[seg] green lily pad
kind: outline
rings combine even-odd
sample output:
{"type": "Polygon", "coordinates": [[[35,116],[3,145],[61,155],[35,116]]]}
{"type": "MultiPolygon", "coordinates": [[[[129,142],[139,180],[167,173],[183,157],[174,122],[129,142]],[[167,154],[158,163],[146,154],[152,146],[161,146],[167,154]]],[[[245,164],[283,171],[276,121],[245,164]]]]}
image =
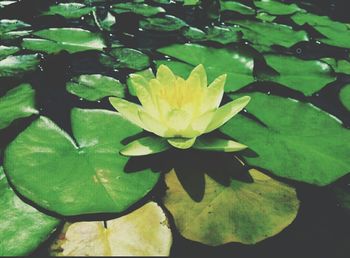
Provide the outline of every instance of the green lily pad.
{"type": "Polygon", "coordinates": [[[339,73],[350,74],[350,62],[345,60],[337,60],[333,58],[322,58],[324,59],[320,59],[330,65],[336,73],[339,73]]]}
{"type": "Polygon", "coordinates": [[[310,13],[297,13],[291,17],[296,24],[302,25],[307,23],[312,26],[325,37],[316,38],[323,43],[339,47],[346,48],[350,48],[350,29],[343,23],[331,20],[328,16],[320,16],[310,13]]]}
{"type": "Polygon", "coordinates": [[[116,24],[116,20],[115,16],[113,16],[109,11],[104,18],[99,17],[96,13],[96,11],[93,11],[93,13],[95,20],[96,24],[101,30],[105,30],[109,31],[113,28],[111,27],[116,24]]]}
{"type": "Polygon", "coordinates": [[[150,58],[145,54],[138,50],[129,48],[114,48],[116,49],[112,49],[109,53],[109,56],[104,54],[100,56],[100,62],[104,65],[111,68],[115,69],[122,68],[128,68],[136,70],[142,70],[146,68],[150,65],[150,58]]]}
{"type": "Polygon", "coordinates": [[[323,62],[316,60],[303,60],[292,56],[276,55],[271,54],[264,56],[267,64],[279,73],[279,75],[268,78],[270,80],[279,83],[288,87],[292,89],[297,90],[307,95],[311,95],[321,89],[326,85],[336,79],[336,77],[332,72],[331,67],[327,64],[323,62]]]}
{"type": "Polygon", "coordinates": [[[228,92],[237,90],[253,82],[254,80],[253,74],[254,60],[250,54],[241,49],[219,49],[193,44],[176,44],[158,49],[159,52],[184,62],[183,67],[178,63],[170,68],[178,68],[172,71],[176,74],[182,75],[181,72],[184,72],[190,65],[192,66],[191,71],[196,65],[203,64],[207,72],[209,81],[211,81],[223,74],[227,73],[227,78],[225,86],[225,91],[228,92]]]}
{"type": "Polygon", "coordinates": [[[341,101],[344,106],[350,111],[350,84],[348,84],[341,89],[339,94],[340,98],[341,101]]]}
{"type": "Polygon", "coordinates": [[[183,3],[184,1],[184,5],[196,5],[200,3],[200,0],[184,0],[183,3]]]}
{"type": "Polygon", "coordinates": [[[111,11],[114,13],[118,14],[125,13],[129,12],[141,15],[147,17],[155,15],[160,13],[164,13],[166,11],[161,7],[157,7],[148,5],[143,3],[128,2],[126,3],[120,3],[112,5],[112,7],[111,11]]]}
{"type": "Polygon", "coordinates": [[[143,20],[140,21],[140,28],[145,29],[143,30],[163,31],[175,31],[179,30],[187,25],[184,21],[174,16],[168,15],[163,16],[165,17],[159,17],[147,18],[143,20]]]}
{"type": "Polygon", "coordinates": [[[21,76],[28,72],[33,71],[37,69],[40,62],[38,55],[34,54],[36,55],[21,55],[13,56],[11,55],[1,60],[0,61],[0,77],[4,77],[21,76]]]}
{"type": "Polygon", "coordinates": [[[252,8],[239,2],[235,1],[230,1],[232,0],[226,1],[221,0],[220,3],[220,10],[223,11],[231,11],[239,13],[243,15],[253,15],[255,14],[255,10],[252,8]]]}
{"type": "Polygon", "coordinates": [[[8,56],[14,54],[19,51],[19,48],[14,46],[4,46],[0,45],[0,60],[3,59],[8,56]]]}
{"type": "Polygon", "coordinates": [[[29,84],[22,84],[15,88],[8,91],[4,96],[0,97],[0,129],[6,128],[9,125],[15,120],[21,118],[31,116],[32,114],[36,114],[39,112],[35,108],[35,92],[29,84]]]}
{"type": "MultiPolygon", "coordinates": [[[[241,115],[238,115],[219,130],[246,145],[255,153],[247,153],[244,157],[249,164],[255,166],[266,169],[278,176],[322,186],[330,183],[347,174],[350,170],[350,161],[348,158],[350,154],[350,146],[343,143],[350,142],[350,131],[344,128],[338,120],[325,112],[316,108],[312,105],[280,97],[266,95],[262,93],[245,93],[251,97],[251,101],[247,107],[247,110],[259,119],[265,126],[241,115]]],[[[235,98],[241,95],[230,95],[235,98]]]]}
{"type": "Polygon", "coordinates": [[[188,39],[193,42],[202,41],[210,41],[217,42],[223,44],[227,44],[235,42],[237,42],[240,40],[239,29],[234,27],[226,27],[212,26],[214,27],[209,27],[206,31],[206,32],[200,30],[196,28],[191,27],[184,31],[183,35],[188,39]]]}
{"type": "Polygon", "coordinates": [[[57,53],[64,50],[70,53],[75,53],[84,51],[93,50],[102,51],[106,47],[103,40],[100,35],[83,29],[77,28],[52,28],[48,29],[44,29],[36,32],[32,34],[40,38],[41,39],[31,38],[24,39],[22,44],[23,48],[30,50],[43,52],[48,54],[57,53]]]}
{"type": "Polygon", "coordinates": [[[104,110],[93,110],[73,109],[71,116],[74,140],[49,119],[44,116],[35,121],[14,140],[5,151],[4,167],[11,181],[19,192],[42,207],[63,215],[71,215],[113,212],[121,212],[139,200],[152,189],[158,180],[159,174],[154,172],[150,169],[140,168],[132,165],[133,161],[118,154],[123,146],[121,141],[130,136],[142,132],[139,128],[122,119],[118,113],[104,110]]]}
{"type": "Polygon", "coordinates": [[[289,4],[281,3],[280,1],[272,0],[263,0],[259,1],[254,1],[255,6],[267,13],[268,13],[272,15],[287,15],[295,13],[304,11],[304,10],[299,8],[296,4],[289,4]]]}
{"type": "Polygon", "coordinates": [[[106,228],[103,221],[94,221],[78,222],[68,225],[63,233],[64,238],[57,241],[53,247],[56,256],[169,256],[172,240],[172,236],[167,219],[162,209],[154,202],[149,202],[140,208],[122,217],[111,220],[105,222],[106,228]],[[89,232],[89,234],[82,234],[82,232],[89,232]]]}
{"type": "Polygon", "coordinates": [[[13,38],[8,35],[9,34],[12,32],[13,32],[28,28],[31,26],[23,21],[17,20],[2,19],[1,21],[0,19],[0,38],[1,40],[6,39],[13,38]]]}
{"type": "Polygon", "coordinates": [[[262,21],[267,22],[273,22],[276,18],[276,16],[268,14],[268,13],[263,12],[259,12],[256,16],[256,18],[262,21]]]}
{"type": "Polygon", "coordinates": [[[108,96],[114,96],[123,98],[125,94],[125,87],[117,80],[111,77],[105,76],[98,74],[91,74],[87,75],[81,75],[78,77],[72,78],[70,82],[67,83],[66,87],[67,91],[84,99],[91,101],[96,101],[108,96]]]}
{"type": "MultiPolygon", "coordinates": [[[[294,189],[267,176],[258,171],[253,169],[249,173],[254,182],[245,182],[235,179],[231,179],[228,186],[220,184],[207,175],[204,175],[204,183],[205,187],[203,199],[198,202],[194,201],[189,195],[182,184],[179,180],[179,175],[173,170],[165,176],[165,181],[168,188],[164,200],[165,206],[173,216],[177,228],[181,234],[185,238],[212,246],[220,245],[231,242],[239,242],[247,244],[253,244],[276,234],[280,232],[292,222],[295,218],[299,207],[299,203],[294,189]]],[[[196,173],[189,173],[188,177],[192,178],[196,173]]]]}
{"type": "Polygon", "coordinates": [[[269,51],[272,46],[276,45],[284,47],[289,48],[296,44],[296,43],[309,40],[307,33],[304,31],[295,31],[292,27],[285,25],[275,23],[267,22],[258,22],[243,20],[238,21],[232,21],[228,23],[235,24],[240,26],[239,30],[243,32],[243,38],[253,43],[254,47],[261,51],[269,51]]]}
{"type": "Polygon", "coordinates": [[[70,19],[76,19],[88,14],[95,10],[95,7],[89,6],[84,5],[84,4],[73,2],[69,3],[61,3],[54,5],[50,6],[49,10],[42,13],[41,15],[45,16],[52,15],[59,15],[65,18],[70,19]]]}
{"type": "Polygon", "coordinates": [[[51,234],[58,224],[59,222],[56,218],[43,214],[31,206],[23,202],[14,192],[11,188],[8,183],[2,167],[0,167],[0,205],[1,209],[0,218],[0,256],[24,256],[29,254],[33,251],[51,234]]]}

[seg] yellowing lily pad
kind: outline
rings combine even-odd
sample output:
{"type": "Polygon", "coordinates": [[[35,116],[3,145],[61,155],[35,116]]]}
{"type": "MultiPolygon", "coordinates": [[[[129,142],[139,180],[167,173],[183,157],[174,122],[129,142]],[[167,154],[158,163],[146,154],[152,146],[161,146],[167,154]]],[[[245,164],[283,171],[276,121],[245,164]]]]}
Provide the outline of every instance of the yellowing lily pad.
{"type": "Polygon", "coordinates": [[[202,201],[194,201],[187,192],[180,182],[176,171],[174,170],[165,175],[165,181],[168,189],[164,198],[164,204],[173,216],[178,230],[185,238],[212,246],[220,245],[231,242],[239,242],[247,244],[253,244],[277,234],[290,224],[295,219],[299,206],[299,202],[294,189],[267,176],[256,170],[252,169],[249,173],[254,182],[244,182],[233,178],[228,186],[222,185],[207,175],[204,175],[205,179],[205,191],[202,201]]]}
{"type": "Polygon", "coordinates": [[[103,221],[81,222],[73,223],[67,228],[64,241],[57,241],[62,251],[59,256],[169,256],[172,240],[172,236],[167,219],[162,209],[155,202],[150,202],[140,208],[122,217],[107,221],[105,227],[103,221]]]}

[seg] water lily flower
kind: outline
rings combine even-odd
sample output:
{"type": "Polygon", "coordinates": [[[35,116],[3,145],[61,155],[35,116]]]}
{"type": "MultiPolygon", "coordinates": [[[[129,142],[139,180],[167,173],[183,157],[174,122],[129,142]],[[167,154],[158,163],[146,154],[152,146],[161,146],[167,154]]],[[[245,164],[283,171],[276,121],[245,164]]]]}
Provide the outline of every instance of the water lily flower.
{"type": "Polygon", "coordinates": [[[143,138],[129,144],[121,153],[125,155],[145,155],[162,151],[171,147],[171,146],[182,149],[193,148],[209,150],[236,151],[246,148],[245,145],[229,140],[204,138],[199,136],[211,132],[224,124],[240,111],[248,104],[250,97],[246,96],[239,98],[219,107],[224,93],[224,88],[226,77],[226,73],[216,78],[208,87],[206,72],[203,65],[199,65],[193,69],[188,78],[184,79],[175,75],[166,65],[161,65],[157,71],[156,77],[150,79],[138,74],[134,74],[130,75],[131,81],[141,105],[127,101],[121,98],[111,97],[110,102],[121,115],[132,123],[159,137],[152,136],[143,138]]]}

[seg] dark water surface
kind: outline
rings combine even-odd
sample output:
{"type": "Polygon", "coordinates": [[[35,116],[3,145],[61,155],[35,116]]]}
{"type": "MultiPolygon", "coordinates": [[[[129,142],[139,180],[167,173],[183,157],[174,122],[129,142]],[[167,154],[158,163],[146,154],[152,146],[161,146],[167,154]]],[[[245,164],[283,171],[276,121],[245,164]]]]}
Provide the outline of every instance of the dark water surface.
{"type": "MultiPolygon", "coordinates": [[[[172,256],[193,257],[213,257],[228,256],[235,258],[350,258],[350,214],[340,207],[332,191],[332,186],[324,188],[278,179],[296,186],[301,205],[300,210],[295,221],[281,233],[255,245],[229,244],[218,247],[210,247],[184,239],[174,229],[174,243],[172,249],[172,256]]],[[[22,79],[0,79],[0,84],[5,86],[0,87],[0,96],[10,88],[24,81],[30,82],[36,90],[38,106],[42,115],[49,117],[67,132],[71,133],[70,122],[70,111],[72,107],[113,109],[105,99],[99,102],[88,102],[68,93],[65,88],[66,82],[74,76],[86,73],[98,73],[115,77],[124,83],[127,76],[133,70],[123,69],[115,71],[102,67],[98,61],[98,53],[90,51],[71,55],[64,52],[57,55],[43,56],[40,70],[27,75],[22,79]]],[[[108,43],[117,38],[124,46],[145,50],[152,57],[159,57],[154,49],[177,42],[182,43],[188,42],[179,33],[175,32],[166,35],[159,33],[152,33],[138,30],[137,25],[139,17],[135,15],[123,14],[118,18],[118,25],[111,35],[104,33],[108,43]],[[125,35],[125,31],[135,36],[133,37],[125,35]]],[[[341,119],[346,127],[350,127],[350,114],[339,102],[338,93],[342,86],[350,82],[350,78],[344,75],[311,97],[306,97],[297,92],[271,84],[259,85],[253,84],[242,90],[258,90],[310,102],[341,119]]],[[[88,25],[83,21],[70,21],[57,16],[49,17],[36,17],[40,12],[52,5],[52,1],[34,0],[24,1],[7,8],[5,13],[0,9],[0,19],[19,19],[33,25],[34,30],[51,27],[82,27],[93,31],[97,28],[88,25]]],[[[300,6],[315,13],[324,14],[340,21],[350,23],[349,9],[345,7],[347,1],[309,1],[300,1],[300,6]]],[[[326,57],[348,58],[349,54],[347,50],[309,42],[295,45],[291,50],[295,55],[306,59],[326,57]]],[[[207,18],[207,9],[184,8],[180,3],[165,7],[169,13],[181,18],[191,25],[202,28],[211,23],[207,18]]],[[[20,132],[36,118],[30,117],[13,123],[10,127],[1,131],[0,136],[0,151],[20,132]]],[[[164,187],[161,183],[148,197],[159,201],[164,191],[164,187]]],[[[47,255],[47,243],[34,252],[33,257],[40,255],[47,255]]],[[[99,2],[99,11],[103,12],[105,6],[109,5],[111,1],[99,2]]],[[[350,188],[345,183],[350,177],[339,180],[336,184],[350,188]]],[[[100,219],[104,216],[90,216],[89,219],[100,219]]],[[[213,43],[205,43],[210,46],[220,47],[213,43]]],[[[204,1],[210,7],[211,1],[204,1]]],[[[81,217],[75,217],[71,219],[77,220],[81,217]]]]}

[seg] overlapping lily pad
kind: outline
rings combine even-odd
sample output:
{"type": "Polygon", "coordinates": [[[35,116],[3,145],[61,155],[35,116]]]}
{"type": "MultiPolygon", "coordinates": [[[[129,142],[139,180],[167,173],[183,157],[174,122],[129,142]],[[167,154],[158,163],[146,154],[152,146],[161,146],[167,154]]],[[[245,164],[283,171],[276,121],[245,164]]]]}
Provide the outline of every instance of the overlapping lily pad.
{"type": "Polygon", "coordinates": [[[77,28],[49,28],[51,29],[46,29],[35,32],[32,34],[40,38],[24,38],[22,44],[23,48],[35,51],[45,52],[50,54],[59,52],[64,50],[70,53],[75,53],[89,50],[93,50],[102,51],[106,47],[103,38],[98,34],[83,29],[77,28]]]}
{"type": "Polygon", "coordinates": [[[122,212],[140,199],[151,190],[158,180],[159,174],[145,168],[141,164],[140,168],[132,165],[134,161],[120,155],[119,152],[123,145],[121,141],[130,136],[139,133],[141,130],[120,117],[117,113],[103,110],[91,110],[73,109],[71,117],[74,140],[49,119],[44,116],[35,121],[10,144],[5,153],[4,167],[11,181],[19,192],[42,207],[63,215],[72,215],[108,212],[122,212]]]}
{"type": "Polygon", "coordinates": [[[99,59],[102,64],[106,66],[114,69],[123,68],[128,68],[136,70],[141,70],[147,68],[150,64],[150,58],[145,54],[138,50],[129,48],[115,48],[115,49],[110,50],[109,55],[106,55],[102,54],[99,59]]]}
{"type": "Polygon", "coordinates": [[[345,85],[342,89],[341,89],[339,94],[340,98],[341,101],[344,106],[350,111],[350,84],[345,85]]]}
{"type": "MultiPolygon", "coordinates": [[[[350,170],[350,161],[348,158],[350,154],[350,146],[346,142],[350,141],[350,131],[342,126],[339,121],[325,112],[316,108],[312,105],[280,97],[266,95],[262,93],[250,93],[245,95],[251,96],[251,101],[247,107],[247,110],[259,119],[263,124],[257,122],[249,118],[239,115],[230,121],[219,130],[251,148],[252,153],[248,152],[244,156],[248,164],[266,169],[279,176],[295,180],[323,186],[328,184],[347,174],[350,170]]],[[[236,98],[241,95],[231,95],[232,98],[236,98]]]]}
{"type": "Polygon", "coordinates": [[[327,64],[323,62],[316,60],[303,60],[292,56],[276,55],[270,54],[264,56],[267,64],[279,73],[279,75],[270,77],[267,79],[279,83],[288,87],[302,92],[306,95],[311,95],[321,89],[329,83],[335,80],[336,78],[332,71],[331,67],[327,64]]]}
{"type": "Polygon", "coordinates": [[[28,204],[24,203],[15,193],[11,188],[8,183],[2,167],[0,165],[0,205],[1,209],[0,218],[0,256],[22,256],[27,255],[36,249],[38,245],[44,241],[55,229],[59,222],[56,218],[43,214],[28,204]]]}
{"type": "Polygon", "coordinates": [[[105,76],[98,74],[88,74],[86,75],[82,75],[78,77],[72,78],[70,82],[67,83],[66,87],[67,91],[84,99],[91,101],[96,101],[108,96],[124,97],[125,87],[117,80],[111,77],[105,76]]]}
{"type": "Polygon", "coordinates": [[[60,4],[50,6],[48,10],[42,13],[42,15],[46,16],[47,15],[59,15],[65,18],[72,19],[76,19],[88,14],[95,10],[95,7],[89,6],[87,6],[81,3],[75,2],[72,2],[68,3],[58,3],[60,4]]]}
{"type": "Polygon", "coordinates": [[[118,3],[113,5],[111,11],[116,14],[127,13],[129,12],[141,15],[147,17],[155,15],[160,13],[164,13],[166,11],[161,7],[157,7],[148,5],[144,3],[131,2],[128,2],[124,3],[118,3]]]}
{"type": "Polygon", "coordinates": [[[220,10],[223,11],[231,11],[239,13],[245,15],[253,15],[255,14],[255,10],[249,6],[243,4],[239,2],[230,0],[221,0],[220,3],[220,10]]]}
{"type": "Polygon", "coordinates": [[[14,56],[12,55],[8,56],[0,61],[0,77],[3,77],[22,76],[28,72],[29,72],[33,71],[37,69],[40,62],[39,56],[35,54],[31,55],[18,55],[14,56]]]}
{"type": "Polygon", "coordinates": [[[259,1],[254,1],[254,5],[265,12],[266,12],[272,15],[287,15],[292,14],[298,12],[303,12],[304,10],[300,8],[295,4],[287,4],[277,0],[261,0],[259,1]]]}
{"type": "Polygon", "coordinates": [[[226,92],[237,90],[245,86],[254,81],[253,74],[254,61],[252,56],[247,51],[240,49],[218,49],[195,44],[186,44],[182,45],[177,44],[158,49],[159,52],[184,62],[186,62],[182,64],[178,62],[174,65],[168,63],[175,74],[181,74],[191,66],[194,67],[200,64],[203,64],[207,72],[209,81],[213,80],[219,76],[225,73],[227,74],[227,79],[225,87],[226,92]]]}
{"type": "Polygon", "coordinates": [[[337,60],[333,58],[324,58],[321,60],[325,62],[328,64],[332,67],[335,72],[340,73],[349,74],[350,76],[350,62],[346,60],[337,60]]]}
{"type": "Polygon", "coordinates": [[[27,29],[31,26],[29,24],[24,22],[20,20],[16,20],[4,19],[0,21],[0,40],[10,40],[22,37],[27,35],[31,32],[27,29]]]}
{"type": "MultiPolygon", "coordinates": [[[[204,185],[205,189],[203,199],[198,202],[192,199],[183,186],[176,171],[172,170],[170,173],[166,174],[165,181],[168,187],[164,201],[165,206],[173,216],[178,230],[185,238],[213,246],[221,245],[230,242],[239,242],[247,244],[253,244],[278,233],[290,224],[294,219],[298,211],[299,203],[294,189],[267,176],[258,171],[253,169],[249,173],[254,182],[245,182],[234,179],[231,180],[228,186],[222,185],[207,175],[204,175],[204,185]]],[[[190,178],[199,173],[193,173],[186,176],[190,178]]]]}
{"type": "Polygon", "coordinates": [[[172,240],[171,230],[168,226],[168,222],[162,209],[155,202],[149,202],[140,208],[122,217],[106,221],[106,228],[102,221],[82,222],[77,222],[69,225],[66,232],[64,232],[64,240],[58,240],[54,248],[59,250],[56,256],[169,256],[172,240]],[[81,232],[87,232],[84,234],[81,232]]]}
{"type": "Polygon", "coordinates": [[[179,30],[187,25],[184,21],[174,16],[168,15],[163,16],[165,17],[157,17],[147,18],[143,20],[140,21],[140,28],[147,30],[158,31],[175,31],[179,30]]]}
{"type": "Polygon", "coordinates": [[[196,28],[191,27],[184,31],[184,36],[192,42],[209,41],[219,42],[219,43],[223,44],[227,44],[235,42],[238,42],[241,38],[239,34],[239,29],[234,27],[226,27],[212,26],[214,27],[209,27],[206,31],[206,32],[200,30],[196,28]]]}
{"type": "Polygon", "coordinates": [[[19,51],[19,48],[14,46],[4,46],[0,45],[0,60],[3,59],[8,56],[14,54],[19,51]]]}
{"type": "Polygon", "coordinates": [[[239,29],[243,32],[243,38],[253,43],[254,47],[261,51],[268,51],[272,48],[270,47],[275,45],[282,46],[286,48],[289,48],[296,44],[296,43],[309,40],[308,36],[306,32],[301,30],[297,31],[292,29],[292,27],[285,25],[269,22],[256,22],[248,20],[231,21],[231,24],[241,25],[239,29]]]}
{"type": "Polygon", "coordinates": [[[13,89],[8,91],[4,96],[0,97],[0,129],[4,128],[11,124],[14,120],[25,117],[27,117],[33,114],[37,114],[38,112],[35,107],[35,92],[29,84],[23,84],[13,89]]]}

